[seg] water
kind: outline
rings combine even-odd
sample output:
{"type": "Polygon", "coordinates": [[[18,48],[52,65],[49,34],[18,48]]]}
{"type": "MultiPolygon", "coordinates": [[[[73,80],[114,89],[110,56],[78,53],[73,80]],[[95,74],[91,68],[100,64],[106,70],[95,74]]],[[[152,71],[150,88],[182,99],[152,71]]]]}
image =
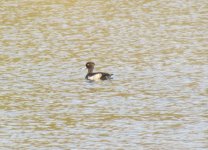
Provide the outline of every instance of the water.
{"type": "Polygon", "coordinates": [[[0,25],[0,116],[0,149],[46,149],[50,150],[65,149],[130,149],[141,150],[145,149],[176,150],[203,150],[208,149],[207,141],[208,137],[208,46],[208,2],[204,0],[172,0],[165,2],[161,0],[156,1],[148,0],[132,0],[128,1],[122,0],[103,1],[95,0],[79,0],[63,1],[55,0],[29,0],[15,1],[1,0],[0,25]],[[97,64],[95,70],[113,73],[115,78],[111,81],[89,83],[85,79],[86,71],[81,71],[87,61],[93,61],[97,64]]]}

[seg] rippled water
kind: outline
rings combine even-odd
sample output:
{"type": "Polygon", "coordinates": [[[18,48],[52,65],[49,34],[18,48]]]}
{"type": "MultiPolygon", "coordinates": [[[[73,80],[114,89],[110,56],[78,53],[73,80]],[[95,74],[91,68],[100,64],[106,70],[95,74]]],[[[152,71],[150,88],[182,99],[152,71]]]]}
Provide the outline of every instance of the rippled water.
{"type": "Polygon", "coordinates": [[[151,0],[92,0],[23,0],[19,1],[5,0],[0,0],[1,4],[0,21],[0,117],[0,149],[115,149],[125,149],[180,150],[201,150],[208,149],[208,33],[208,2],[204,0],[173,0],[165,1],[159,0],[155,1],[151,0]],[[96,65],[96,70],[109,72],[114,74],[114,79],[110,81],[88,83],[84,78],[87,70],[81,71],[87,61],[94,61],[96,65]]]}

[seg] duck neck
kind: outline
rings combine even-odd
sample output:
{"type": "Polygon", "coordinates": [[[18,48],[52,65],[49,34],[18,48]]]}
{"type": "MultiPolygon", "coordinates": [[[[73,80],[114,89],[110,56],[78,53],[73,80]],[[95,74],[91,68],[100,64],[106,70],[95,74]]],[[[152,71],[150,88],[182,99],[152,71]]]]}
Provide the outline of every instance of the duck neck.
{"type": "Polygon", "coordinates": [[[88,68],[88,73],[93,73],[93,71],[94,67],[90,67],[92,68],[88,68]]]}

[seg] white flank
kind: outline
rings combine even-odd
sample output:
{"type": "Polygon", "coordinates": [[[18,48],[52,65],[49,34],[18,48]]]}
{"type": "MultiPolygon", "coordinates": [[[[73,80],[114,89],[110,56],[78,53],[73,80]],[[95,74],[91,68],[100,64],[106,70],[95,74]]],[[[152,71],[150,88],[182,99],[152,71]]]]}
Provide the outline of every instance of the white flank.
{"type": "Polygon", "coordinates": [[[88,77],[89,80],[93,80],[96,81],[101,79],[99,78],[103,75],[101,74],[96,74],[90,77],[88,77]]]}

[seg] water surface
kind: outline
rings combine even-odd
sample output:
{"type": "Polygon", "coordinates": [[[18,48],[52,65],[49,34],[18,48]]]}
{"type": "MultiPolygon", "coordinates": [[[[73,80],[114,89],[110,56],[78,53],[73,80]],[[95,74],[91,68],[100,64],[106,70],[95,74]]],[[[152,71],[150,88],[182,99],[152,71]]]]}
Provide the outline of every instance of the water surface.
{"type": "Polygon", "coordinates": [[[170,0],[165,2],[161,0],[154,1],[150,0],[107,0],[103,1],[97,0],[60,0],[28,0],[16,1],[1,0],[0,25],[0,108],[0,149],[85,149],[134,149],[187,150],[203,150],[208,149],[208,57],[208,2],[204,0],[170,0]],[[95,61],[97,71],[104,71],[115,74],[113,81],[88,83],[84,78],[87,71],[80,70],[87,61],[95,61]]]}

